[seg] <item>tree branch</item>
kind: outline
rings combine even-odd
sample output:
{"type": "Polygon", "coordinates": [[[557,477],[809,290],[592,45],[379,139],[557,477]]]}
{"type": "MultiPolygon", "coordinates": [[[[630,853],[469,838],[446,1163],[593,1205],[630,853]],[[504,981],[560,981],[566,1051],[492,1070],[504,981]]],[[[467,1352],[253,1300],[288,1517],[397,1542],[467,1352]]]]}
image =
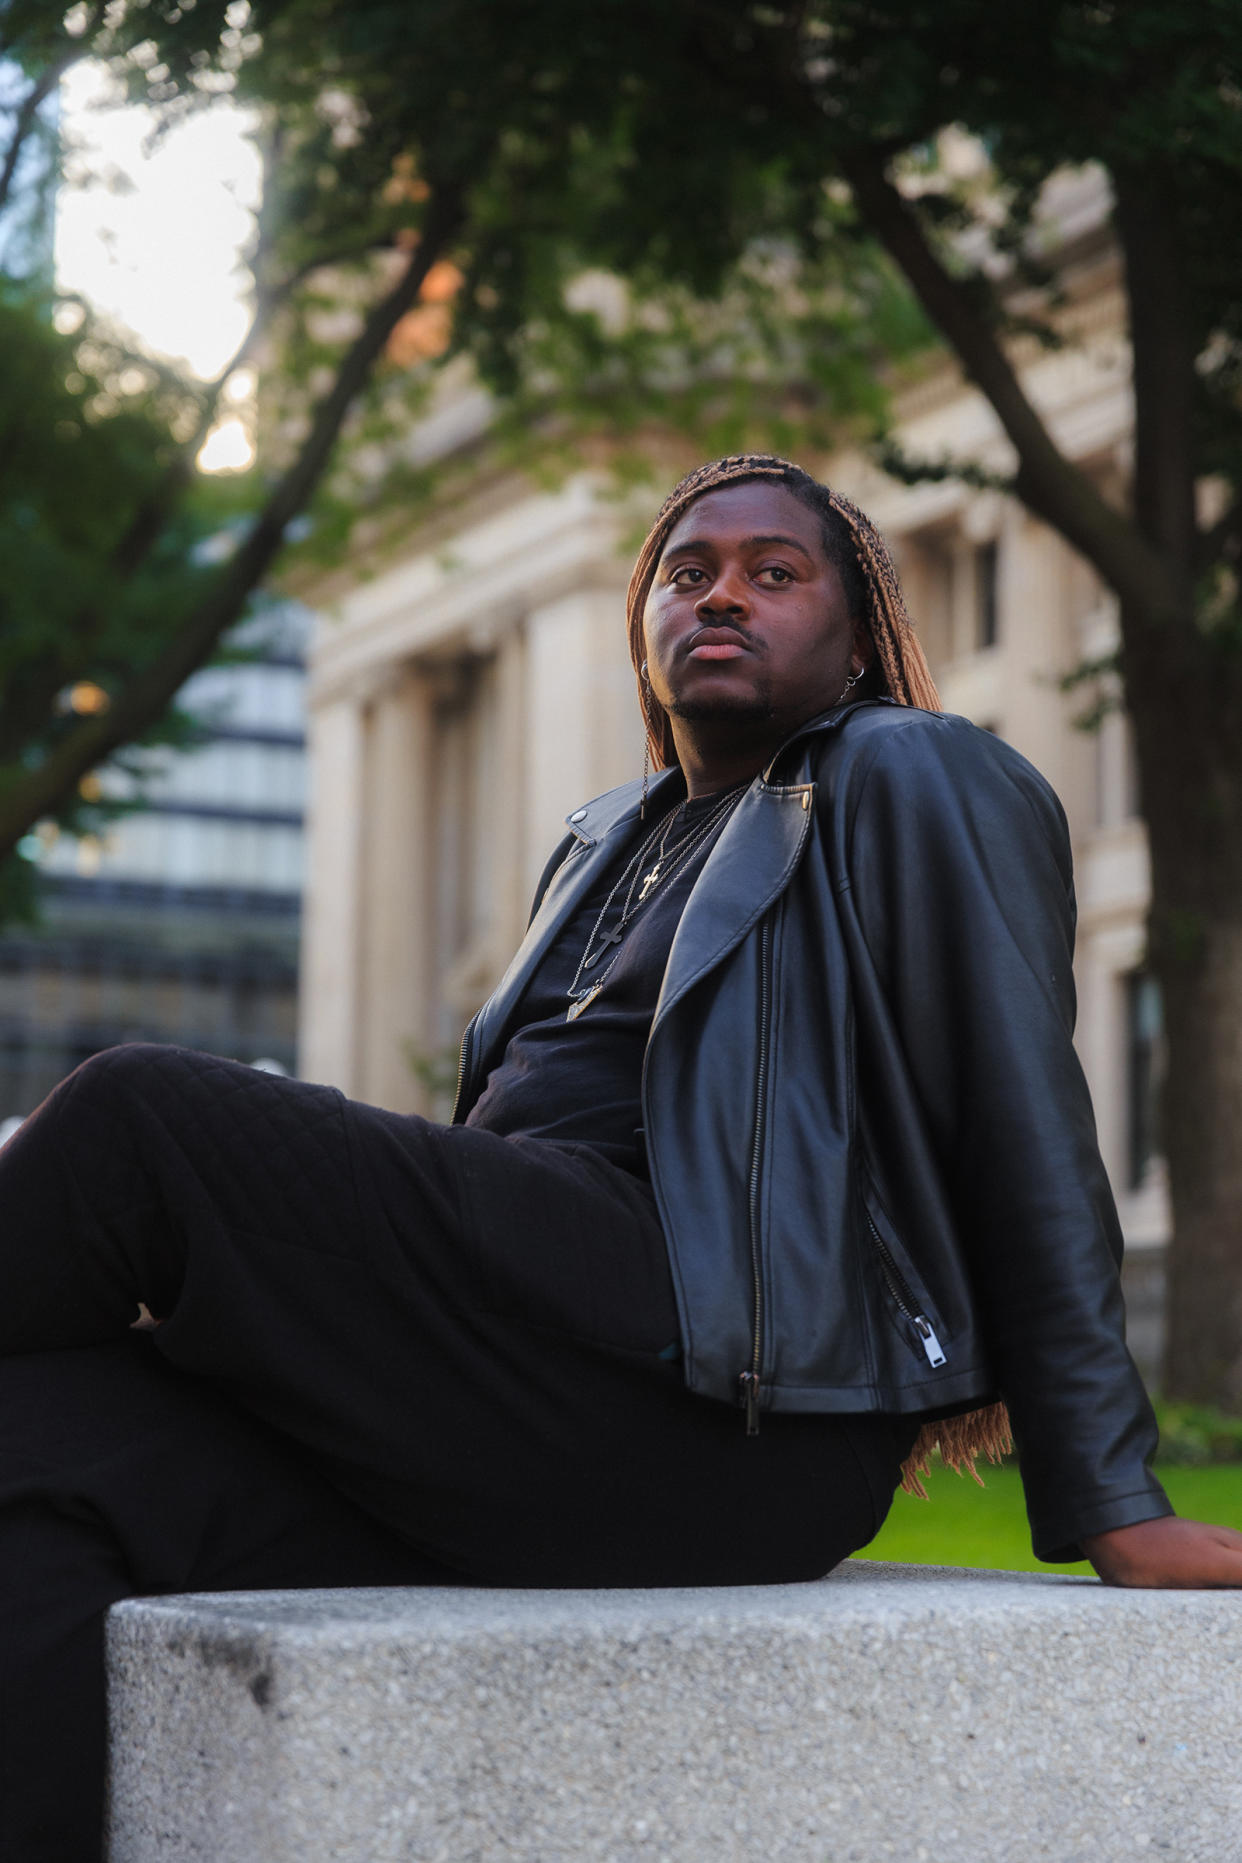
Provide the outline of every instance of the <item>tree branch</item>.
{"type": "Polygon", "coordinates": [[[913,210],[887,178],[883,160],[871,150],[857,148],[842,155],[841,164],[861,216],[901,268],[926,311],[993,408],[1019,459],[1014,489],[1025,504],[1069,540],[1096,568],[1131,613],[1157,623],[1181,613],[1180,590],[1165,560],[1136,527],[1107,503],[1087,476],[1060,451],[1024,391],[993,330],[971,299],[971,292],[949,273],[931,246],[913,210]]]}
{"type": "Polygon", "coordinates": [[[6,205],[22,150],[36,122],[38,110],[56,84],[60,75],[60,66],[55,66],[44,72],[27,93],[14,119],[14,129],[0,172],[0,212],[6,205]]]}
{"type": "MultiPolygon", "coordinates": [[[[204,385],[199,401],[199,415],[194,432],[179,448],[146,497],[140,501],[108,559],[108,569],[122,581],[137,575],[161,536],[169,517],[193,480],[197,454],[212,426],[225,383],[250,355],[280,298],[280,294],[262,304],[236,351],[213,381],[204,385]]],[[[100,632],[106,618],[99,599],[77,610],[61,627],[58,652],[45,654],[39,664],[28,663],[0,700],[0,763],[15,753],[15,749],[45,720],[66,678],[65,649],[69,646],[80,664],[100,632]]]]}
{"type": "Polygon", "coordinates": [[[125,577],[137,573],[157,541],[166,520],[193,477],[195,460],[214,422],[221,393],[230,376],[247,360],[268,320],[273,305],[269,302],[256,314],[236,351],[213,381],[205,385],[199,404],[199,417],[193,434],[182,444],[155,487],[134,514],[118,542],[109,563],[113,570],[125,577]]]}
{"type": "Polygon", "coordinates": [[[134,514],[111,559],[113,569],[124,575],[132,575],[140,568],[161,533],[165,521],[192,478],[196,457],[215,420],[221,393],[229,378],[249,360],[261,336],[265,333],[275,312],[310,274],[350,258],[363,257],[370,248],[361,246],[308,261],[270,290],[260,292],[256,312],[236,351],[213,381],[205,385],[200,402],[200,416],[193,434],[182,446],[153,491],[134,514]]]}
{"type": "Polygon", "coordinates": [[[88,53],[92,37],[102,18],[104,10],[103,0],[97,0],[89,12],[84,30],[80,37],[34,81],[16,114],[13,133],[0,172],[0,213],[5,209],[23,146],[35,125],[39,108],[56,87],[64,73],[88,53]]]}
{"type": "Polygon", "coordinates": [[[56,746],[45,762],[0,795],[0,859],[6,855],[32,824],[62,803],[82,777],[161,714],[187,677],[202,663],[226,629],[240,617],[248,597],[278,554],[289,522],[304,508],[324,473],[344,421],[375,366],[395,326],[416,301],[425,276],[456,235],[463,219],[460,194],[445,190],[431,202],[421,240],[396,284],[373,308],[341,366],[331,389],[319,404],[299,454],[277,484],[242,545],[223,568],[218,582],[162,653],[125,688],[107,712],[86,719],[56,746]]]}

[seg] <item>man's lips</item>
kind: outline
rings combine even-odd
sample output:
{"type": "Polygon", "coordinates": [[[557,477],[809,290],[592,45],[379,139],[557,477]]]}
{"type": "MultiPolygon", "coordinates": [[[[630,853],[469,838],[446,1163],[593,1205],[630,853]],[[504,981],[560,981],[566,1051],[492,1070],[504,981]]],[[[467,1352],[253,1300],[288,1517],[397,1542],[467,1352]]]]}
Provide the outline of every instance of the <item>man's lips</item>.
{"type": "Polygon", "coordinates": [[[701,629],[692,638],[687,657],[702,660],[722,661],[742,656],[751,650],[733,630],[701,629]]]}

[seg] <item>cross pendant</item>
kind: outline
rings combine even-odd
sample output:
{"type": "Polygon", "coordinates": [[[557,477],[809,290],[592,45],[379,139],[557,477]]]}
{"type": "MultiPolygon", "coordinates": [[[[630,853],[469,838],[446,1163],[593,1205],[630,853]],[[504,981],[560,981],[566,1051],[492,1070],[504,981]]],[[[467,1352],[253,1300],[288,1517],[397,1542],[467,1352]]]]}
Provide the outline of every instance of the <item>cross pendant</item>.
{"type": "Polygon", "coordinates": [[[643,878],[643,883],[639,893],[639,903],[645,902],[649,893],[659,880],[662,862],[658,859],[654,866],[643,878]]]}
{"type": "Polygon", "coordinates": [[[619,944],[622,940],[624,933],[624,927],[619,925],[612,932],[604,936],[598,950],[583,963],[583,970],[589,970],[595,967],[604,956],[610,946],[619,944]]]}

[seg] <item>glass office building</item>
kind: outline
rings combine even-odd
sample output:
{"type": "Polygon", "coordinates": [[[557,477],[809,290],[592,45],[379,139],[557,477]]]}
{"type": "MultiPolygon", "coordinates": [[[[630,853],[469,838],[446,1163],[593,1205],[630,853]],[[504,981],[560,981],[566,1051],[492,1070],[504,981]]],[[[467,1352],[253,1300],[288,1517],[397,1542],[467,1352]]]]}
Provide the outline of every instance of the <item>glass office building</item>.
{"type": "MultiPolygon", "coordinates": [[[[183,689],[180,702],[202,722],[201,740],[193,750],[152,752],[153,772],[144,785],[145,807],[116,821],[101,838],[76,839],[42,830],[42,918],[35,927],[10,926],[0,934],[0,1121],[27,1113],[78,1061],[117,1042],[144,1040],[179,1043],[249,1062],[294,1069],[305,781],[304,658],[308,616],[290,604],[249,627],[251,660],[202,670],[183,689]]],[[[105,787],[123,794],[127,779],[105,771],[105,787]]]]}

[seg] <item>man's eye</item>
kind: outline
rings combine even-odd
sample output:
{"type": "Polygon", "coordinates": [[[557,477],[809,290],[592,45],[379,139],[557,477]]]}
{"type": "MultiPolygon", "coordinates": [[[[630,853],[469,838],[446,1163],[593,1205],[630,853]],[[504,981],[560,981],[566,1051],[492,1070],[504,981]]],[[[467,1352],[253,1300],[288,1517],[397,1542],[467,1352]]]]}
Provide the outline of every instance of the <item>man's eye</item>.
{"type": "Polygon", "coordinates": [[[705,572],[699,567],[692,565],[682,565],[672,572],[670,579],[672,584],[678,585],[689,579],[703,579],[705,572]]]}
{"type": "Polygon", "coordinates": [[[776,578],[781,583],[789,582],[794,580],[792,572],[782,565],[768,565],[760,573],[776,578]]]}

